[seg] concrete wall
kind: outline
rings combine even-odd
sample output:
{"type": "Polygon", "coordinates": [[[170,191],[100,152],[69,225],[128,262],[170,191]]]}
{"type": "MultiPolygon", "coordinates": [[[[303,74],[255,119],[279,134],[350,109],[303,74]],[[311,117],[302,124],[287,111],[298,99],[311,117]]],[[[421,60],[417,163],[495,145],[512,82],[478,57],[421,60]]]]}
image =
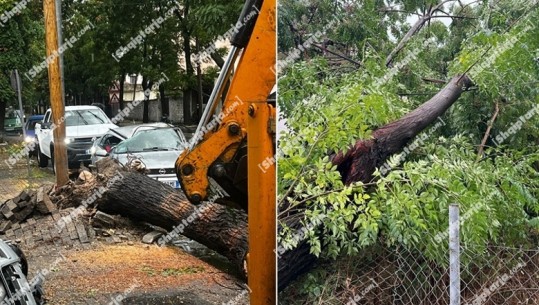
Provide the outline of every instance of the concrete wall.
{"type": "MultiPolygon", "coordinates": [[[[170,114],[169,119],[174,123],[183,123],[183,102],[181,97],[169,98],[169,112],[170,114]]],[[[149,101],[149,120],[153,122],[159,122],[162,116],[161,101],[154,99],[149,101]]],[[[142,121],[143,117],[143,110],[144,106],[142,102],[129,113],[128,119],[138,121],[142,121]]]]}

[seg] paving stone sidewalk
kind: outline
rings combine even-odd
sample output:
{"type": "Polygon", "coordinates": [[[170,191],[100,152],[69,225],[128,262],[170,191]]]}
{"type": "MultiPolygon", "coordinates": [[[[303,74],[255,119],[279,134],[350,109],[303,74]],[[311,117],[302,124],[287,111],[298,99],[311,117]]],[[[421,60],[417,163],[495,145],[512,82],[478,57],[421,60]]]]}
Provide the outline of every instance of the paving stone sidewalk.
{"type": "Polygon", "coordinates": [[[91,243],[90,242],[95,239],[95,230],[89,225],[87,220],[80,218],[73,219],[69,216],[73,208],[57,211],[50,215],[39,218],[30,218],[26,221],[22,223],[13,225],[11,229],[7,230],[5,235],[0,235],[1,239],[14,241],[21,246],[21,248],[30,250],[36,247],[44,245],[48,245],[63,249],[73,247],[89,248],[83,245],[91,243]],[[61,230],[55,225],[62,217],[66,217],[66,226],[61,230]]]}

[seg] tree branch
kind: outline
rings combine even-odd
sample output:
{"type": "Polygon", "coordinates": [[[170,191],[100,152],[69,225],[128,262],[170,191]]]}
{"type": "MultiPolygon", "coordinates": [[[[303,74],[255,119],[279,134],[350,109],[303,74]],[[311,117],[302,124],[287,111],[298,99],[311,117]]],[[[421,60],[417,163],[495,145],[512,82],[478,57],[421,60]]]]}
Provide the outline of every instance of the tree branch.
{"type": "Polygon", "coordinates": [[[317,48],[321,49],[321,50],[329,53],[341,58],[354,64],[358,66],[362,66],[363,64],[360,62],[354,60],[343,55],[332,51],[328,49],[313,43],[312,45],[317,48]]]}
{"type": "Polygon", "coordinates": [[[427,78],[425,77],[421,79],[426,82],[430,82],[442,84],[446,84],[448,82],[444,80],[435,79],[431,78],[427,78]]]}
{"type": "Polygon", "coordinates": [[[404,47],[413,36],[420,31],[424,24],[432,18],[434,13],[442,7],[446,3],[455,0],[445,0],[428,10],[428,11],[424,16],[420,17],[416,23],[412,27],[405,35],[397,45],[391,52],[386,59],[386,67],[390,67],[394,59],[398,54],[404,47]]]}
{"type": "Polygon", "coordinates": [[[499,112],[499,104],[497,101],[495,104],[495,111],[493,115],[488,124],[488,126],[480,145],[479,148],[476,162],[478,162],[482,157],[484,152],[484,148],[489,136],[494,122],[499,112]]]}

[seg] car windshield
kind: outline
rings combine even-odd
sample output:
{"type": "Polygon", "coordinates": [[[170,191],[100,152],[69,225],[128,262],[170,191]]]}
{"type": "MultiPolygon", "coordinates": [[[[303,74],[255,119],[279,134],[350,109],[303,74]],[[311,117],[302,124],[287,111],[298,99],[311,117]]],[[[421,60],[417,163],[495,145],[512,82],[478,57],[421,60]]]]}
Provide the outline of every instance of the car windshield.
{"type": "Polygon", "coordinates": [[[29,120],[27,124],[27,130],[35,130],[35,127],[36,123],[40,122],[40,120],[29,120]]]}
{"type": "Polygon", "coordinates": [[[85,125],[104,124],[109,122],[108,118],[104,114],[101,110],[95,109],[89,109],[85,110],[76,110],[66,111],[65,116],[65,120],[66,126],[78,126],[85,125]]]}
{"type": "Polygon", "coordinates": [[[174,128],[158,128],[156,129],[146,130],[142,130],[136,133],[133,137],[122,142],[115,148],[115,153],[130,153],[154,151],[183,150],[186,146],[186,142],[174,128]]]}

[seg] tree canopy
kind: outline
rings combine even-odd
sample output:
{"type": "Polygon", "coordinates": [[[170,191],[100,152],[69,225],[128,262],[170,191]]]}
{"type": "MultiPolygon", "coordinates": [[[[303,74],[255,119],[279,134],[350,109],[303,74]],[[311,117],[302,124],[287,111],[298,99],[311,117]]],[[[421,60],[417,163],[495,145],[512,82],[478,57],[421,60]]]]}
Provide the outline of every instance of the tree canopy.
{"type": "Polygon", "coordinates": [[[443,262],[448,241],[433,240],[437,233],[448,229],[448,204],[459,203],[462,214],[474,210],[461,227],[461,242],[477,245],[474,251],[481,252],[490,243],[513,246],[530,243],[530,232],[539,230],[539,98],[538,94],[539,68],[539,10],[533,2],[501,0],[495,3],[472,1],[294,1],[282,0],[279,5],[279,51],[281,60],[288,58],[296,48],[301,50],[299,58],[281,69],[279,79],[279,103],[281,120],[285,121],[279,139],[278,195],[279,211],[279,246],[291,250],[301,241],[295,229],[287,226],[292,220],[301,222],[312,253],[327,258],[354,255],[373,245],[388,247],[401,246],[420,250],[431,259],[443,262]],[[336,152],[346,152],[357,140],[370,139],[374,130],[405,115],[437,93],[453,76],[466,74],[474,84],[429,128],[413,139],[402,153],[391,156],[384,167],[377,170],[370,182],[343,183],[339,172],[330,160],[336,152]],[[318,37],[317,44],[323,48],[301,46],[312,36],[318,37]],[[337,24],[328,29],[323,26],[337,19],[337,24]],[[331,51],[342,56],[337,64],[331,51]]]}
{"type": "MultiPolygon", "coordinates": [[[[181,91],[188,90],[195,91],[199,90],[198,82],[200,79],[205,87],[212,84],[217,72],[215,68],[201,71],[202,75],[198,79],[191,57],[212,44],[216,38],[225,33],[236,22],[241,10],[243,1],[231,1],[224,3],[212,0],[192,1],[151,0],[147,1],[71,0],[62,2],[62,22],[63,42],[72,38],[77,40],[64,51],[64,72],[66,99],[67,104],[89,104],[93,102],[108,102],[108,90],[113,82],[121,79],[127,75],[136,74],[142,76],[144,89],[165,76],[168,80],[159,87],[160,94],[164,94],[165,88],[170,94],[181,95],[181,91]],[[161,22],[145,35],[142,40],[129,47],[129,51],[119,58],[113,56],[119,48],[127,46],[151,25],[155,25],[157,20],[161,22]]],[[[0,1],[0,12],[6,14],[17,8],[15,16],[2,23],[0,50],[0,100],[8,106],[15,103],[15,94],[9,85],[9,71],[17,67],[22,74],[42,62],[45,56],[43,10],[42,3],[30,2],[25,7],[18,7],[18,2],[13,0],[0,1]]],[[[23,79],[25,91],[24,105],[35,105],[38,100],[48,101],[46,68],[31,78],[23,79]]],[[[227,50],[222,49],[221,56],[227,50]]]]}

